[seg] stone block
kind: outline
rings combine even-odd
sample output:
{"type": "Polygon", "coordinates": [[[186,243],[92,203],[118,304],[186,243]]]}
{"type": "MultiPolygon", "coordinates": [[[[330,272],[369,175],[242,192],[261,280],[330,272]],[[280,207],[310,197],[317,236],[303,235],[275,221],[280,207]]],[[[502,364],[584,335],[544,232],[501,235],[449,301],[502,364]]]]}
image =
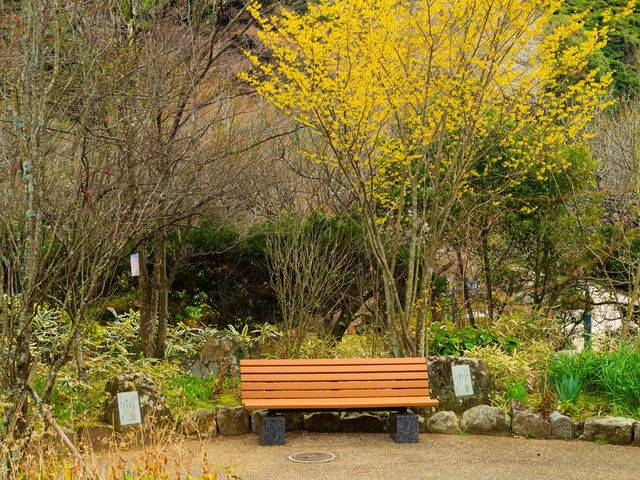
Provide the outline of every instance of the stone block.
{"type": "Polygon", "coordinates": [[[578,423],[577,423],[567,416],[563,415],[559,411],[555,411],[550,414],[551,432],[551,437],[555,439],[563,439],[568,440],[573,439],[579,427],[578,423]]]}
{"type": "Polygon", "coordinates": [[[90,450],[96,450],[105,449],[115,442],[115,433],[114,429],[111,425],[101,424],[87,424],[78,426],[76,430],[78,440],[80,444],[86,447],[90,450]]]}
{"type": "Polygon", "coordinates": [[[121,392],[136,391],[138,395],[142,422],[142,426],[164,427],[173,422],[171,411],[159,386],[144,372],[137,372],[114,377],[108,382],[105,389],[108,394],[104,409],[103,421],[113,426],[117,433],[128,433],[132,430],[130,426],[120,424],[117,394],[121,392]]]}
{"type": "Polygon", "coordinates": [[[286,431],[293,431],[302,430],[304,425],[304,414],[299,412],[291,411],[286,411],[281,413],[285,420],[285,427],[286,431]]]}
{"type": "Polygon", "coordinates": [[[443,411],[452,411],[459,415],[472,407],[490,403],[491,386],[489,373],[483,361],[479,359],[453,356],[436,356],[427,358],[429,381],[430,396],[439,401],[439,406],[435,408],[428,408],[423,411],[415,411],[427,419],[431,416],[428,412],[443,411]],[[473,395],[456,397],[454,387],[451,365],[468,365],[471,373],[473,395]]]}
{"type": "Polygon", "coordinates": [[[633,431],[634,419],[619,417],[601,416],[603,417],[594,417],[586,419],[584,425],[584,431],[579,440],[594,441],[601,441],[612,444],[617,444],[622,445],[631,443],[633,431]]]}
{"type": "Polygon", "coordinates": [[[340,432],[347,433],[363,432],[370,433],[379,433],[383,431],[383,423],[381,418],[377,415],[369,413],[362,413],[346,412],[341,415],[340,432]]]}
{"type": "Polygon", "coordinates": [[[239,367],[238,362],[239,350],[237,342],[229,332],[223,332],[215,331],[205,341],[196,355],[182,364],[182,368],[189,374],[205,379],[225,374],[237,376],[239,373],[239,367]]]}
{"type": "Polygon", "coordinates": [[[512,431],[515,435],[522,436],[531,436],[535,438],[545,439],[550,437],[552,428],[551,423],[544,418],[541,414],[536,411],[530,410],[526,410],[522,411],[515,411],[512,420],[512,431]]]}
{"type": "Polygon", "coordinates": [[[218,406],[216,409],[217,427],[220,434],[232,436],[235,435],[241,435],[249,433],[249,413],[242,406],[236,407],[230,407],[218,406]]]}
{"type": "Polygon", "coordinates": [[[186,414],[183,419],[183,426],[185,435],[197,435],[202,438],[209,437],[214,437],[217,433],[216,410],[201,408],[186,414]]]}
{"type": "Polygon", "coordinates": [[[418,416],[411,412],[391,412],[389,418],[389,433],[396,443],[418,443],[418,416]]]}
{"type": "Polygon", "coordinates": [[[315,412],[313,413],[304,415],[304,429],[309,432],[320,433],[327,433],[338,432],[340,429],[340,417],[338,413],[334,412],[315,412]]]}
{"type": "Polygon", "coordinates": [[[427,433],[448,434],[456,435],[460,433],[460,421],[455,412],[449,411],[436,412],[427,422],[426,429],[427,433]]]}
{"type": "Polygon", "coordinates": [[[509,432],[511,424],[511,418],[505,410],[495,407],[491,407],[487,405],[480,405],[465,411],[462,417],[462,428],[471,434],[495,436],[504,436],[509,432]]]}
{"type": "Polygon", "coordinates": [[[280,414],[268,414],[262,411],[259,415],[261,418],[259,422],[259,433],[260,444],[265,446],[276,445],[285,445],[285,418],[280,414]]]}

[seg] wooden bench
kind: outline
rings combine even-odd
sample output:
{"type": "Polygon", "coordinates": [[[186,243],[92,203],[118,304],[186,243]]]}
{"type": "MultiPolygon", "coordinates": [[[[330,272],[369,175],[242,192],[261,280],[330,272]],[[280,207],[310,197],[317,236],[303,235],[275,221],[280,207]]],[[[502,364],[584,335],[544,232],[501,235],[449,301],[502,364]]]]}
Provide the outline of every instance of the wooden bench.
{"type": "Polygon", "coordinates": [[[397,443],[418,442],[418,420],[416,415],[408,411],[407,407],[437,406],[439,401],[430,398],[427,367],[425,358],[370,358],[366,359],[301,359],[279,360],[240,360],[242,403],[246,409],[264,409],[268,412],[261,415],[260,440],[263,445],[284,444],[284,418],[280,414],[284,411],[391,411],[389,432],[397,443]]]}

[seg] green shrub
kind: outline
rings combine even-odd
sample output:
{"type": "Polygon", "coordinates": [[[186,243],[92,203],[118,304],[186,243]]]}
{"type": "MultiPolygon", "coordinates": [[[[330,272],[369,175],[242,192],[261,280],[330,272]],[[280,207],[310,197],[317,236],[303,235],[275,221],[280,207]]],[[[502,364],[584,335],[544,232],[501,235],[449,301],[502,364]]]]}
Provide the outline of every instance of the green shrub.
{"type": "Polygon", "coordinates": [[[548,368],[548,360],[552,352],[548,344],[542,342],[528,346],[528,350],[515,350],[508,354],[497,345],[481,347],[476,347],[466,352],[464,356],[483,360],[491,377],[492,399],[494,403],[501,405],[507,402],[507,389],[509,384],[513,385],[525,379],[525,384],[528,391],[532,392],[541,386],[539,382],[544,380],[544,375],[548,368]]]}
{"type": "Polygon", "coordinates": [[[525,385],[526,379],[525,377],[518,382],[512,383],[508,379],[506,389],[506,400],[508,401],[514,399],[523,402],[525,401],[527,394],[527,389],[525,385]]]}
{"type": "Polygon", "coordinates": [[[637,347],[623,345],[615,349],[602,351],[586,350],[576,355],[559,355],[550,365],[548,375],[551,383],[562,382],[562,378],[574,376],[582,385],[582,391],[586,393],[607,398],[610,403],[614,404],[626,411],[634,412],[640,411],[640,351],[637,347]]]}
{"type": "Polygon", "coordinates": [[[215,386],[213,378],[203,379],[197,376],[191,375],[184,375],[171,378],[167,383],[170,388],[180,391],[181,396],[186,400],[187,404],[199,401],[206,401],[211,399],[213,395],[215,386]]]}
{"type": "Polygon", "coordinates": [[[562,402],[571,402],[575,404],[582,389],[582,381],[580,378],[573,375],[564,375],[560,380],[555,382],[556,391],[562,402]]]}
{"type": "Polygon", "coordinates": [[[461,355],[466,351],[473,349],[475,347],[485,347],[495,345],[507,352],[511,352],[518,346],[518,342],[514,339],[510,337],[503,337],[493,330],[485,330],[475,329],[471,327],[465,327],[458,329],[449,328],[433,324],[430,329],[431,333],[429,341],[429,350],[430,354],[439,355],[461,355]]]}

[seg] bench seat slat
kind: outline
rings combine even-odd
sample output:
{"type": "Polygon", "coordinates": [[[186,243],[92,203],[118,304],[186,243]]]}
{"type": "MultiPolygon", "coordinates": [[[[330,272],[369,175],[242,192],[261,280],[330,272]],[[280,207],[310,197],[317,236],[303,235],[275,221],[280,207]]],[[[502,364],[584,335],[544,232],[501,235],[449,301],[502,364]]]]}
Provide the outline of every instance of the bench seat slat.
{"type": "Polygon", "coordinates": [[[291,382],[249,382],[243,381],[241,384],[242,391],[252,391],[256,390],[260,391],[275,390],[293,390],[342,389],[346,390],[353,389],[386,388],[423,388],[428,389],[429,385],[428,380],[406,380],[361,381],[347,381],[291,382]]]}
{"type": "Polygon", "coordinates": [[[329,409],[352,408],[361,408],[366,409],[402,407],[438,406],[438,401],[425,396],[398,396],[396,397],[361,397],[345,399],[343,398],[319,398],[315,399],[311,398],[299,399],[243,399],[244,406],[249,409],[329,409]]]}
{"type": "Polygon", "coordinates": [[[427,366],[425,358],[385,359],[299,359],[277,360],[240,360],[242,401],[246,409],[291,409],[314,410],[349,409],[392,409],[396,408],[438,405],[438,401],[430,398],[427,366]]]}
{"type": "Polygon", "coordinates": [[[380,389],[372,389],[370,390],[304,390],[306,391],[294,390],[260,391],[247,391],[242,394],[244,399],[271,399],[310,398],[340,398],[377,397],[419,396],[428,396],[430,392],[426,389],[390,389],[386,390],[380,389]]]}
{"type": "Polygon", "coordinates": [[[270,381],[274,382],[291,381],[317,381],[362,380],[398,380],[402,379],[419,380],[427,379],[426,370],[423,372],[382,372],[378,373],[374,372],[352,373],[318,373],[268,374],[242,374],[241,380],[244,382],[266,382],[270,381]]]}
{"type": "Polygon", "coordinates": [[[368,365],[372,364],[379,365],[390,364],[394,365],[401,364],[416,364],[425,365],[425,359],[421,357],[415,358],[355,358],[337,359],[337,358],[323,359],[240,359],[240,367],[268,365],[284,366],[313,365],[368,365]]]}
{"type": "Polygon", "coordinates": [[[349,373],[372,372],[425,372],[425,364],[395,364],[387,365],[383,364],[365,365],[310,365],[288,366],[274,366],[270,365],[254,366],[243,366],[243,373],[248,374],[252,374],[271,373],[275,374],[284,373],[349,373]]]}

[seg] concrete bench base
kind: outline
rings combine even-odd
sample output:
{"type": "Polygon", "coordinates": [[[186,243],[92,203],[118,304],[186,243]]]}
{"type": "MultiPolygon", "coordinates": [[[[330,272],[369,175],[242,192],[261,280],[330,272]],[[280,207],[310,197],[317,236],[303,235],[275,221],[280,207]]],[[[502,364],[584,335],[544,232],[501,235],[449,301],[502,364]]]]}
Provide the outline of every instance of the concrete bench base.
{"type": "Polygon", "coordinates": [[[418,432],[419,423],[417,415],[409,411],[405,412],[390,412],[389,421],[389,433],[396,443],[419,443],[418,432]]]}
{"type": "Polygon", "coordinates": [[[262,420],[260,423],[259,433],[260,445],[285,445],[285,419],[280,413],[260,413],[262,420]]]}
{"type": "MultiPolygon", "coordinates": [[[[418,426],[419,428],[418,416],[410,411],[391,411],[389,417],[389,434],[396,443],[418,443],[418,426]]],[[[260,415],[261,419],[258,432],[260,444],[265,446],[272,445],[285,445],[285,420],[281,413],[261,412],[260,415]]]]}

